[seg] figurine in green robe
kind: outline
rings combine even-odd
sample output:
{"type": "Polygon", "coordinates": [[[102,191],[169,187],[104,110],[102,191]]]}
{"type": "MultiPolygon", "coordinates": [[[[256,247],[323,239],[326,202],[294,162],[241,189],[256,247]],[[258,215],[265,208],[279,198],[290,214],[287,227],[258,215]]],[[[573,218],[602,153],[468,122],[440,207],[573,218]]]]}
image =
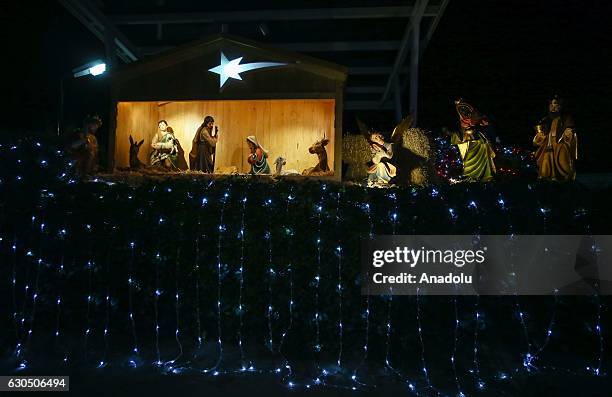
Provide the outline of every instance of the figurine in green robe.
{"type": "Polygon", "coordinates": [[[178,141],[174,135],[172,128],[167,123],[164,119],[158,122],[158,131],[153,137],[151,146],[153,150],[150,157],[150,165],[159,165],[168,170],[178,170],[178,141]]]}
{"type": "Polygon", "coordinates": [[[487,119],[483,116],[472,106],[460,99],[455,102],[456,108],[459,118],[461,129],[460,135],[456,133],[451,136],[451,143],[458,146],[463,166],[463,177],[468,181],[479,181],[484,182],[492,180],[496,172],[494,161],[495,154],[484,130],[489,124],[487,119]]]}

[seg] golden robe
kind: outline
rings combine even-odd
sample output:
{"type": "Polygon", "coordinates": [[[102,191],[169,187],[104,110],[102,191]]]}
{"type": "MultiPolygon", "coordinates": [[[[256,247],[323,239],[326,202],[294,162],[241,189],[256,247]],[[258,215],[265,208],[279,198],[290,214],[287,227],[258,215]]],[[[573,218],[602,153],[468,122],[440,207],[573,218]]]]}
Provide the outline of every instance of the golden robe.
{"type": "Polygon", "coordinates": [[[576,175],[575,164],[577,157],[577,136],[573,127],[573,123],[569,117],[558,116],[552,119],[549,126],[545,123],[541,123],[536,126],[536,134],[533,140],[533,144],[537,147],[535,154],[538,170],[538,177],[541,179],[547,179],[561,181],[565,181],[574,180],[576,175]]]}

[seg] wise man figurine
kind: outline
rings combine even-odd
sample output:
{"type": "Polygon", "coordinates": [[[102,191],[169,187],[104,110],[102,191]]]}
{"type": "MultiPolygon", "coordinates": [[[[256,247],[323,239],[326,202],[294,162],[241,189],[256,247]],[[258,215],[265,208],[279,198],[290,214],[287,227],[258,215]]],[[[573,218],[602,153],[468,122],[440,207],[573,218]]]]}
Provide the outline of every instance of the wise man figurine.
{"type": "Polygon", "coordinates": [[[482,182],[491,181],[496,173],[496,169],[494,161],[495,153],[485,132],[489,124],[488,119],[472,106],[461,99],[454,101],[459,120],[461,130],[459,134],[455,133],[451,135],[451,143],[457,146],[459,150],[463,167],[463,177],[465,181],[482,182]]]}
{"type": "Polygon", "coordinates": [[[575,126],[573,118],[563,110],[563,101],[557,94],[549,100],[548,109],[548,115],[539,121],[535,127],[536,133],[532,143],[537,147],[535,154],[538,170],[538,175],[539,179],[553,180],[558,181],[567,181],[574,180],[576,175],[575,163],[577,159],[577,135],[575,131],[575,126]]]}

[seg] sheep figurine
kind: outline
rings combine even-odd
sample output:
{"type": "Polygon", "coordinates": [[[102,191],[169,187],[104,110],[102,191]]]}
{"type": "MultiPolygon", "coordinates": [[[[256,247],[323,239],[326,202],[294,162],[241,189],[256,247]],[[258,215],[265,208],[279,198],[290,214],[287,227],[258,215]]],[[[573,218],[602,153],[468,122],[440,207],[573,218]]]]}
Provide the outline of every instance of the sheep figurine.
{"type": "Polygon", "coordinates": [[[275,171],[274,176],[280,176],[297,175],[301,175],[298,171],[293,169],[285,170],[282,169],[285,164],[286,166],[286,160],[284,157],[280,156],[275,160],[275,171]]]}

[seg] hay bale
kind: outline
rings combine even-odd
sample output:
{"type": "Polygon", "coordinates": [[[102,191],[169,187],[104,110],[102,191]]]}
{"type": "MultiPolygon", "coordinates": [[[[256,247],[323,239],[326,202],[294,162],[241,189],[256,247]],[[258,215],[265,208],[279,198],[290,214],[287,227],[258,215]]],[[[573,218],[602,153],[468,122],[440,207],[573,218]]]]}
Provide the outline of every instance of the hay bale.
{"type": "Polygon", "coordinates": [[[342,142],[342,159],[347,169],[343,173],[343,179],[348,180],[357,180],[361,181],[367,178],[367,168],[366,163],[371,160],[372,156],[370,147],[363,135],[344,135],[342,142]]]}
{"type": "Polygon", "coordinates": [[[433,162],[434,158],[433,144],[428,131],[418,128],[407,128],[407,129],[399,131],[392,138],[395,143],[394,152],[394,159],[400,168],[402,176],[399,181],[401,183],[406,183],[419,186],[425,186],[436,182],[436,175],[433,162]]]}
{"type": "Polygon", "coordinates": [[[395,140],[396,137],[392,137],[395,142],[400,142],[402,147],[423,158],[430,161],[433,157],[433,152],[431,142],[429,137],[430,133],[428,131],[418,128],[409,128],[401,133],[401,140],[395,140]]]}
{"type": "Polygon", "coordinates": [[[236,166],[217,166],[215,170],[215,174],[226,175],[230,175],[237,174],[238,170],[236,166]]]}

